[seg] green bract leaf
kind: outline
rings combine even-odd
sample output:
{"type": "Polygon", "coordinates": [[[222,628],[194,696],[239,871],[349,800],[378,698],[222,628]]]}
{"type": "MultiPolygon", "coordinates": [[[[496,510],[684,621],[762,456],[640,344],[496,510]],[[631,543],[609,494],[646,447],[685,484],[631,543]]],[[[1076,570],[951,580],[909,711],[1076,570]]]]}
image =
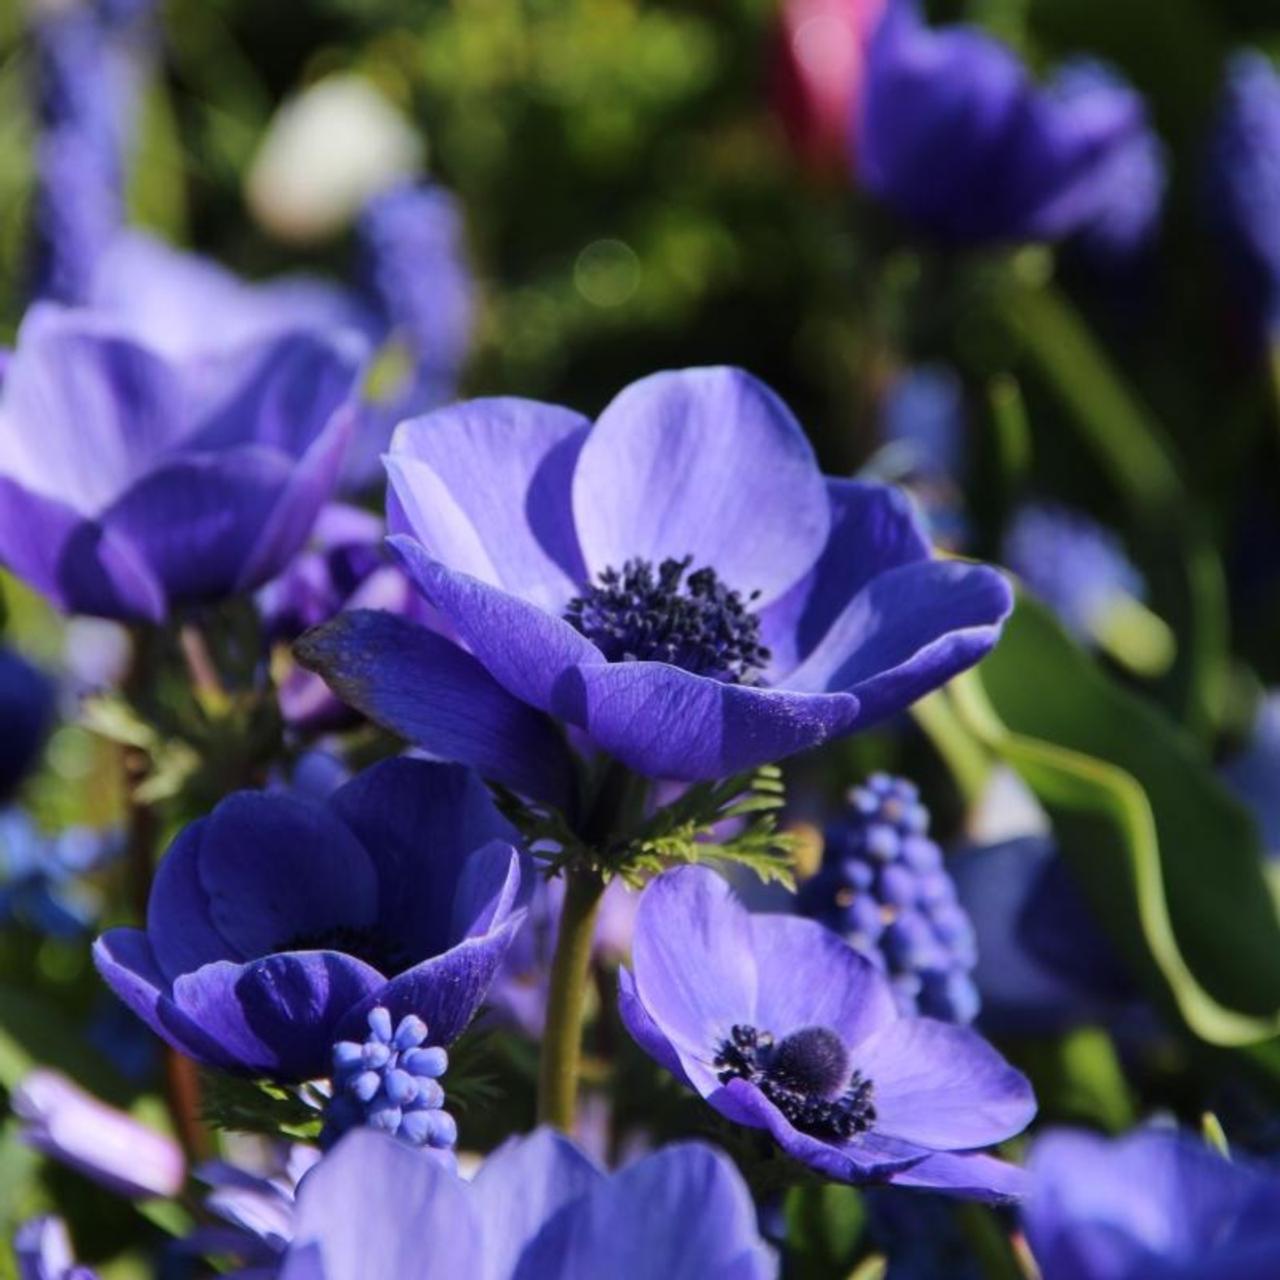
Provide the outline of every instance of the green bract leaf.
{"type": "Polygon", "coordinates": [[[320,1112],[295,1093],[265,1081],[247,1080],[208,1072],[201,1075],[202,1118],[214,1128],[296,1139],[313,1140],[320,1131],[322,1120],[320,1112]]]}
{"type": "Polygon", "coordinates": [[[1280,917],[1251,819],[1216,780],[1209,763],[1190,738],[1152,705],[1115,684],[1069,639],[1043,608],[1023,598],[994,654],[976,671],[952,683],[952,696],[970,726],[1026,780],[1052,815],[1059,840],[1101,919],[1126,957],[1201,1039],[1224,1046],[1251,1044],[1280,1032],[1280,917]]]}

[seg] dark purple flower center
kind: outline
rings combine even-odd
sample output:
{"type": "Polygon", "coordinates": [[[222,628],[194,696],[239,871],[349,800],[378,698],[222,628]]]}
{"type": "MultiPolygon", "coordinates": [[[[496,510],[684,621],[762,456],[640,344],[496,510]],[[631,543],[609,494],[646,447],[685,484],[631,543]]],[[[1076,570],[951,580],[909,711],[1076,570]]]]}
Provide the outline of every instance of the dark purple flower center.
{"type": "Polygon", "coordinates": [[[368,963],[384,975],[390,976],[404,972],[414,961],[395,940],[387,937],[384,930],[374,926],[352,926],[340,925],[296,935],[278,945],[275,950],[280,952],[322,950],[338,951],[368,963]]]}
{"type": "Polygon", "coordinates": [[[610,567],[600,573],[598,582],[568,603],[565,619],[601,649],[608,661],[658,661],[728,683],[749,683],[754,673],[767,667],[771,651],[759,642],[759,620],[748,607],[760,594],[756,591],[745,597],[725,585],[710,566],[687,572],[693,557],[665,559],[656,570],[648,559],[629,559],[620,570],[610,567]]]}
{"type": "Polygon", "coordinates": [[[739,1078],[757,1086],[796,1129],[817,1137],[847,1140],[870,1129],[876,1118],[873,1083],[851,1067],[848,1051],[836,1032],[824,1027],[804,1027],[776,1043],[769,1032],[747,1025],[734,1025],[729,1038],[722,1042],[713,1061],[722,1085],[739,1078]]]}

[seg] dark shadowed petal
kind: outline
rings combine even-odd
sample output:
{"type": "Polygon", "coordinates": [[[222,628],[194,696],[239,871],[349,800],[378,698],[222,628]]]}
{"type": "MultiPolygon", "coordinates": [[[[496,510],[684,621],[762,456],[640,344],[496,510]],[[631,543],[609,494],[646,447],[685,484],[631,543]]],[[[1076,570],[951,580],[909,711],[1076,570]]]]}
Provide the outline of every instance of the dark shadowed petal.
{"type": "Polygon", "coordinates": [[[183,446],[189,451],[223,450],[250,443],[269,447],[297,460],[303,457],[355,390],[366,353],[365,344],[348,333],[328,334],[290,332],[248,344],[206,366],[206,398],[200,408],[197,428],[183,446]]]}
{"type": "Polygon", "coordinates": [[[306,543],[318,514],[333,493],[355,422],[354,411],[349,404],[336,409],[316,438],[294,464],[288,483],[283,489],[240,575],[237,586],[240,591],[253,590],[283,571],[306,543]]]}
{"type": "Polygon", "coordinates": [[[884,1135],[873,1129],[844,1144],[812,1136],[795,1129],[772,1102],[755,1086],[743,1080],[732,1080],[709,1096],[708,1100],[719,1112],[735,1122],[766,1130],[786,1153],[805,1164],[839,1180],[859,1182],[882,1177],[897,1170],[907,1168],[930,1153],[915,1144],[884,1135]]]}
{"type": "Polygon", "coordinates": [[[176,1008],[200,1026],[243,1070],[286,1080],[304,1080],[328,1074],[337,1029],[351,1009],[379,990],[383,976],[361,960],[337,952],[317,950],[275,955],[243,965],[220,961],[183,976],[174,983],[173,996],[176,1008]]]}
{"type": "Polygon", "coordinates": [[[448,619],[460,640],[507,691],[542,710],[551,710],[556,683],[564,673],[579,664],[604,664],[604,657],[595,646],[567,622],[514,595],[462,573],[457,573],[431,558],[414,539],[401,535],[387,541],[428,601],[448,619]]]}
{"type": "Polygon", "coordinates": [[[367,1010],[377,1003],[388,1008],[394,1021],[411,1013],[427,1022],[430,1044],[449,1044],[463,1033],[484,1000],[513,938],[526,917],[522,909],[513,913],[501,926],[484,936],[468,939],[442,955],[427,960],[393,978],[387,985],[349,1014],[342,1028],[343,1035],[359,1037],[367,1010]]]}
{"type": "Polygon", "coordinates": [[[683,867],[662,874],[645,889],[638,909],[633,947],[633,973],[640,1000],[655,1023],[687,1060],[689,1054],[708,1060],[735,1024],[752,1022],[756,1008],[757,982],[749,915],[722,877],[705,867],[683,867]]]}
{"type": "Polygon", "coordinates": [[[548,718],[503,690],[474,658],[446,639],[404,619],[377,611],[349,611],[304,636],[294,647],[300,662],[322,675],[337,695],[375,722],[405,738],[433,756],[471,766],[482,775],[535,798],[566,806],[572,791],[572,762],[563,738],[548,718]]]}
{"type": "Polygon", "coordinates": [[[848,693],[802,693],[724,683],[655,661],[583,665],[565,675],[557,691],[556,710],[562,717],[584,728],[594,743],[636,771],[650,776],[691,781],[722,777],[814,747],[850,729],[859,719],[859,701],[848,693]]]}
{"type": "Polygon", "coordinates": [[[163,621],[167,607],[163,588],[136,547],[93,522],[82,519],[65,504],[30,491],[0,475],[0,562],[66,613],[79,613],[127,621],[163,621]]]}
{"type": "Polygon", "coordinates": [[[510,1138],[486,1158],[472,1184],[483,1230],[486,1260],[483,1276],[514,1277],[522,1253],[559,1211],[605,1180],[604,1175],[565,1137],[544,1126],[526,1137],[510,1138]]]}
{"type": "Polygon", "coordinates": [[[810,574],[761,614],[762,634],[774,657],[766,678],[773,683],[807,656],[849,602],[873,577],[904,564],[930,559],[931,549],[908,495],[892,485],[828,478],[827,489],[831,507],[831,528],[824,551],[810,574]]]}
{"type": "Polygon", "coordinates": [[[845,609],[803,664],[787,678],[788,687],[815,692],[842,689],[855,693],[861,704],[860,726],[865,727],[899,711],[978,661],[993,647],[1013,603],[1009,585],[1001,574],[988,567],[957,562],[933,561],[905,565],[874,578],[845,609]]]}
{"type": "Polygon", "coordinates": [[[219,454],[186,455],[156,466],[102,513],[103,527],[126,538],[137,548],[174,602],[193,602],[232,595],[295,464],[284,454],[252,445],[219,454]]]}
{"type": "Polygon", "coordinates": [[[516,594],[552,612],[561,613],[585,575],[573,525],[570,490],[574,465],[590,424],[578,414],[555,406],[514,398],[474,399],[401,424],[393,439],[386,466],[408,528],[433,558],[456,570],[516,594]]]}
{"type": "Polygon", "coordinates": [[[576,1203],[565,1210],[531,1246],[515,1273],[515,1280],[540,1280],[554,1275],[562,1280],[592,1280],[609,1274],[632,1280],[767,1280],[777,1274],[777,1259],[760,1238],[755,1207],[745,1183],[729,1158],[702,1143],[673,1144],[601,1181],[576,1203]]]}
{"type": "Polygon", "coordinates": [[[138,929],[120,928],[110,930],[94,942],[93,962],[106,984],[152,1031],[178,1050],[199,1061],[225,1069],[234,1069],[238,1061],[215,1041],[206,1030],[176,1008],[169,993],[169,987],[157,965],[146,935],[138,929]]]}
{"type": "Polygon", "coordinates": [[[97,514],[150,467],[159,452],[180,437],[186,423],[182,393],[174,370],[156,355],[110,329],[101,318],[42,305],[32,310],[24,323],[4,383],[0,412],[0,472],[35,492],[54,497],[83,514],[97,514]]]}
{"type": "Polygon", "coordinates": [[[752,914],[750,921],[758,978],[756,1023],[779,1038],[804,1027],[823,1026],[835,1031],[847,1046],[853,1046],[898,1016],[894,999],[886,979],[873,965],[855,952],[840,936],[812,920],[781,914],[752,914]]]}
{"type": "Polygon", "coordinates": [[[607,406],[583,447],[573,481],[573,509],[587,570],[593,578],[606,568],[619,568],[633,556],[659,561],[692,555],[694,568],[709,566],[733,589],[746,595],[759,590],[761,605],[780,596],[812,567],[826,540],[830,520],[824,482],[805,434],[783,402],[761,382],[737,368],[705,368],[655,374],[628,386],[607,406]]]}
{"type": "Polygon", "coordinates": [[[204,818],[192,822],[180,831],[159,863],[149,897],[147,913],[150,935],[157,965],[170,982],[181,974],[218,960],[241,960],[246,958],[244,951],[224,938],[211,918],[209,894],[201,881],[202,846],[211,820],[204,818]]]}
{"type": "Polygon", "coordinates": [[[618,1011],[624,1025],[638,1045],[660,1065],[683,1083],[689,1084],[680,1056],[646,1010],[637,993],[633,976],[625,967],[618,970],[619,985],[618,1000],[618,1011]]]}
{"type": "MultiPolygon", "coordinates": [[[[484,1277],[479,1217],[467,1184],[432,1155],[368,1128],[358,1128],[342,1139],[332,1152],[306,1175],[299,1187],[290,1255],[309,1247],[319,1248],[325,1280],[407,1280],[411,1278],[484,1277]]],[[[294,1273],[287,1266],[284,1275],[293,1280],[294,1273]]]]}
{"type": "MultiPolygon", "coordinates": [[[[368,854],[348,829],[323,806],[279,793],[240,792],[223,801],[206,820],[199,842],[182,848],[183,855],[197,859],[199,883],[207,896],[209,921],[241,958],[248,959],[278,951],[343,945],[332,938],[339,930],[367,930],[377,919],[379,881],[368,854]]],[[[160,950],[162,932],[181,930],[183,919],[149,919],[149,929],[160,950]]],[[[166,938],[162,946],[167,957],[171,942],[166,938]]]]}
{"type": "MultiPolygon", "coordinates": [[[[499,815],[486,788],[475,774],[461,767],[403,758],[379,762],[344,785],[328,802],[333,812],[356,836],[376,866],[382,891],[379,900],[378,923],[414,961],[441,953],[468,933],[454,931],[454,906],[467,861],[476,850],[494,840],[511,842],[519,838],[507,822],[499,815]]],[[[509,850],[500,875],[504,881],[511,855],[509,850]]]]}
{"type": "Polygon", "coordinates": [[[1010,1204],[1022,1200],[1029,1190],[1030,1180],[1026,1171],[1018,1166],[986,1154],[942,1152],[930,1155],[918,1163],[889,1175],[888,1180],[892,1185],[930,1190],[991,1204],[1010,1204]]]}
{"type": "Polygon", "coordinates": [[[1023,1130],[1035,1114],[1036,1104],[1029,1082],[977,1033],[963,1027],[923,1018],[903,1018],[887,1025],[852,1050],[854,1065],[875,1084],[876,1128],[884,1134],[940,1150],[975,1148],[997,1143],[1023,1130]]]}

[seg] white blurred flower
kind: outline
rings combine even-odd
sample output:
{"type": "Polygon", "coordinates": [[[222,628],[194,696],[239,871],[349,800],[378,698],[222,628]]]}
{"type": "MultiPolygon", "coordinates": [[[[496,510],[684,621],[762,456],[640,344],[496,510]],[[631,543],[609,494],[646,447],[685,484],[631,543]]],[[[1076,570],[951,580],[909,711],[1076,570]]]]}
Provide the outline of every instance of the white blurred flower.
{"type": "Polygon", "coordinates": [[[254,216],[273,234],[292,241],[312,241],[331,235],[346,226],[370,197],[401,180],[420,172],[425,158],[425,143],[402,113],[365,76],[341,72],[322,79],[283,103],[265,131],[246,178],[246,197],[254,216]]]}

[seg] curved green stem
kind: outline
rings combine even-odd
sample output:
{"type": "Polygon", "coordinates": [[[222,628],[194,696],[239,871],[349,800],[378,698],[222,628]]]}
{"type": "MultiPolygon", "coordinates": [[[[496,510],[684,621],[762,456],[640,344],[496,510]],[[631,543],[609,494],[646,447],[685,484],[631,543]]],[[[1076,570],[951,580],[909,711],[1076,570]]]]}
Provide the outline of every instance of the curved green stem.
{"type": "Polygon", "coordinates": [[[551,971],[546,1023],[541,1047],[538,1096],[538,1119],[570,1134],[575,1122],[583,1018],[590,975],[591,952],[597,914],[606,883],[596,870],[578,866],[566,870],[566,888],[551,971]]]}

